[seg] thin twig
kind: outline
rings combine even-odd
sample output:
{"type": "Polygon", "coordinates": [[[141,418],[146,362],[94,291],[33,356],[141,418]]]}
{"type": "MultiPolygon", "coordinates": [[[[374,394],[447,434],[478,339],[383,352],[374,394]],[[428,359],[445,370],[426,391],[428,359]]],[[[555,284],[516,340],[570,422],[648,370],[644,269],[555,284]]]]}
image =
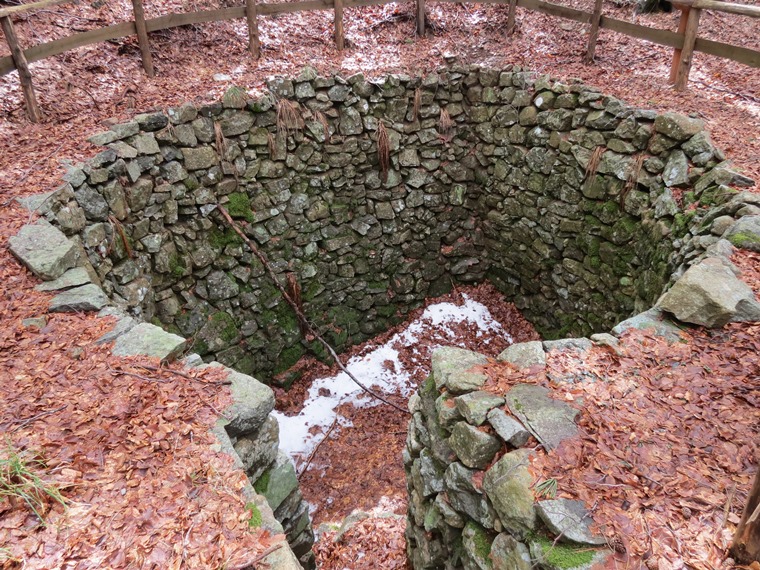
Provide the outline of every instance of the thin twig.
{"type": "Polygon", "coordinates": [[[55,409],[42,412],[25,420],[24,420],[12,429],[11,432],[14,432],[46,416],[51,415],[60,411],[64,409],[66,406],[66,404],[55,409]]]}
{"type": "Polygon", "coordinates": [[[337,415],[332,424],[321,440],[317,444],[312,451],[306,461],[304,465],[298,474],[297,478],[300,479],[309,467],[319,448],[324,441],[328,439],[331,433],[337,425],[338,417],[337,415]]]}
{"type": "Polygon", "coordinates": [[[149,382],[166,383],[169,381],[156,378],[151,378],[132,372],[120,369],[115,369],[108,367],[108,370],[114,373],[124,375],[131,376],[144,381],[149,382]]]}
{"type": "Polygon", "coordinates": [[[403,413],[410,414],[408,410],[399,406],[377,394],[363,384],[347,369],[334,349],[319,333],[290,296],[277,278],[267,258],[240,229],[223,206],[218,204],[217,208],[230,226],[243,240],[266,269],[271,279],[284,299],[293,309],[298,319],[303,323],[305,327],[322,345],[328,352],[340,370],[344,373],[367,394],[403,413]]]}

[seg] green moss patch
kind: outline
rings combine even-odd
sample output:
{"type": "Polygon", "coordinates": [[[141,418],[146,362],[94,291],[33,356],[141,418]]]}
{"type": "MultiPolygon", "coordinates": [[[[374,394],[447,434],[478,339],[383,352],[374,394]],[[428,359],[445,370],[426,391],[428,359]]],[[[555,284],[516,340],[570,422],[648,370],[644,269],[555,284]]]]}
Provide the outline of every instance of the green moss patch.
{"type": "Polygon", "coordinates": [[[562,570],[575,568],[587,565],[591,563],[597,551],[588,547],[569,545],[558,541],[555,545],[552,540],[544,536],[537,535],[533,538],[533,542],[539,547],[542,560],[546,565],[552,568],[557,568],[562,570]]]}
{"type": "Polygon", "coordinates": [[[253,503],[247,503],[246,508],[250,514],[248,522],[249,528],[257,528],[261,527],[263,520],[262,514],[259,508],[253,503]]]}
{"type": "Polygon", "coordinates": [[[255,218],[248,195],[242,192],[236,192],[238,193],[233,193],[228,196],[229,200],[227,207],[228,212],[232,218],[244,219],[249,222],[253,222],[255,218]]]}

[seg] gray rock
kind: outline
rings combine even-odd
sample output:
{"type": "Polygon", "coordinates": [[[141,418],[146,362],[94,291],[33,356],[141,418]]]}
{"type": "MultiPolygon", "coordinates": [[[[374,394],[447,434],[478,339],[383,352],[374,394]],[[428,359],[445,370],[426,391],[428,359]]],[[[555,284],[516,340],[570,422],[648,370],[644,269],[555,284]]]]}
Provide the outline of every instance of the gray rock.
{"type": "Polygon", "coordinates": [[[514,447],[519,448],[526,444],[531,434],[525,429],[523,425],[512,417],[506,414],[504,410],[497,408],[491,410],[487,416],[489,423],[503,440],[514,447]]]}
{"type": "Polygon", "coordinates": [[[435,400],[435,407],[438,421],[443,428],[448,429],[457,422],[464,418],[457,408],[454,398],[448,392],[444,392],[435,400]]]}
{"type": "MultiPolygon", "coordinates": [[[[227,432],[233,437],[251,433],[260,428],[274,407],[274,394],[272,389],[250,376],[225,367],[228,371],[227,380],[231,382],[231,390],[234,404],[225,409],[225,420],[221,420],[227,432]]],[[[216,363],[200,367],[210,366],[219,367],[223,365],[216,363]]]]}
{"type": "MultiPolygon", "coordinates": [[[[710,230],[712,234],[717,236],[721,236],[735,223],[735,219],[728,215],[724,215],[716,218],[712,223],[710,230]]],[[[760,245],[760,236],[757,241],[760,245]]]]}
{"type": "Polygon", "coordinates": [[[624,332],[630,329],[638,329],[643,330],[650,329],[654,329],[655,335],[674,341],[680,340],[681,329],[667,318],[659,308],[655,307],[638,314],[617,324],[612,330],[612,333],[617,336],[622,336],[624,332]]]}
{"type": "Polygon", "coordinates": [[[505,399],[486,392],[476,391],[455,398],[454,401],[457,409],[470,425],[478,426],[482,424],[486,421],[487,414],[493,409],[504,404],[505,399]]]}
{"type": "Polygon", "coordinates": [[[483,490],[496,511],[504,529],[519,538],[524,537],[536,527],[536,514],[534,508],[534,498],[531,490],[532,478],[528,469],[530,452],[526,450],[516,450],[505,455],[490,468],[486,473],[483,480],[483,490]]]}
{"type": "Polygon", "coordinates": [[[487,528],[493,528],[495,520],[496,513],[481,490],[476,488],[473,483],[474,471],[468,469],[458,462],[449,464],[444,477],[446,488],[446,494],[450,504],[455,510],[468,516],[487,528]]]}
{"type": "Polygon", "coordinates": [[[116,338],[112,351],[115,356],[147,355],[162,359],[180,354],[185,349],[186,340],[179,336],[165,331],[159,327],[148,323],[140,323],[124,334],[116,338]]]}
{"type": "Polygon", "coordinates": [[[449,443],[459,459],[466,467],[477,469],[483,469],[488,465],[502,446],[501,440],[465,422],[458,422],[452,430],[449,443]]]}
{"type": "Polygon", "coordinates": [[[120,336],[128,332],[138,324],[138,321],[128,316],[120,316],[118,319],[113,329],[101,336],[96,342],[98,344],[102,344],[111,342],[120,336]]]}
{"type": "Polygon", "coordinates": [[[234,448],[242,462],[248,477],[252,480],[257,480],[275,460],[278,452],[279,438],[279,424],[274,416],[267,416],[262,426],[256,431],[246,435],[239,436],[234,444],[234,448]]]}
{"type": "Polygon", "coordinates": [[[491,551],[490,555],[493,570],[531,570],[533,566],[528,547],[507,533],[500,533],[494,540],[491,546],[491,551]]]}
{"type": "Polygon", "coordinates": [[[342,107],[340,111],[340,121],[339,130],[342,135],[356,135],[361,134],[363,130],[363,126],[360,114],[354,107],[342,107]]]}
{"type": "Polygon", "coordinates": [[[191,171],[210,168],[218,163],[219,158],[215,149],[209,146],[201,146],[203,147],[189,148],[183,148],[184,165],[187,170],[191,171]]]}
{"type": "Polygon", "coordinates": [[[67,289],[91,283],[91,278],[87,271],[84,267],[75,267],[67,271],[57,279],[39,284],[35,286],[35,290],[40,291],[54,291],[67,289]]]}
{"type": "Polygon", "coordinates": [[[566,499],[555,499],[538,502],[535,507],[537,513],[550,531],[562,541],[567,542],[572,542],[583,545],[597,546],[606,544],[606,538],[594,535],[591,531],[590,526],[593,521],[591,516],[584,507],[583,501],[577,501],[566,499]]]}
{"type": "Polygon", "coordinates": [[[56,296],[50,301],[49,312],[66,312],[95,311],[99,310],[108,305],[110,301],[101,288],[93,284],[88,284],[63,291],[56,296]]]}
{"type": "Polygon", "coordinates": [[[510,362],[520,368],[528,368],[532,366],[545,366],[546,362],[546,354],[541,341],[530,341],[514,344],[508,347],[497,356],[497,360],[502,361],[510,362]]]}
{"type": "Polygon", "coordinates": [[[455,347],[444,347],[434,350],[431,359],[431,367],[436,386],[439,390],[446,386],[452,393],[462,393],[478,389],[486,382],[487,378],[485,374],[472,371],[473,367],[486,364],[488,360],[484,355],[455,347]]]}
{"type": "Polygon", "coordinates": [[[51,280],[59,278],[63,273],[75,265],[77,256],[76,247],[63,233],[42,218],[35,223],[23,226],[17,235],[9,237],[9,249],[33,274],[44,280],[51,280]]]}
{"type": "Polygon", "coordinates": [[[658,116],[655,120],[654,127],[656,132],[664,135],[677,141],[685,141],[695,135],[703,129],[704,123],[700,120],[691,118],[677,113],[669,112],[658,116]]]}
{"type": "Polygon", "coordinates": [[[95,190],[88,186],[83,186],[73,193],[77,202],[84,212],[87,219],[94,221],[105,221],[109,213],[109,207],[105,198],[95,190]]]}
{"type": "Polygon", "coordinates": [[[419,458],[415,459],[412,466],[411,475],[415,488],[424,498],[444,491],[444,480],[445,466],[435,459],[427,448],[422,450],[419,458]]]}
{"type": "Polygon", "coordinates": [[[491,543],[493,539],[493,535],[489,533],[483,528],[475,523],[471,521],[466,524],[462,533],[462,542],[464,554],[462,561],[464,570],[489,570],[493,567],[489,557],[491,549],[491,543]]]}
{"type": "Polygon", "coordinates": [[[254,489],[266,498],[268,503],[272,510],[276,510],[291,493],[298,488],[298,481],[293,464],[287,456],[280,451],[273,466],[264,472],[264,473],[254,484],[254,489]]]}
{"type": "Polygon", "coordinates": [[[582,338],[575,338],[561,339],[543,342],[543,348],[548,352],[555,351],[564,352],[568,351],[585,352],[589,350],[593,345],[590,339],[581,337],[582,338]]]}
{"type": "Polygon", "coordinates": [[[689,184],[689,169],[688,160],[685,154],[679,150],[674,150],[667,158],[662,175],[663,181],[667,187],[674,187],[685,186],[689,184]]]}
{"type": "Polygon", "coordinates": [[[578,430],[574,421],[579,411],[565,403],[554,399],[549,396],[549,390],[541,386],[529,384],[517,384],[505,395],[509,409],[544,447],[547,451],[558,447],[562,441],[576,436],[578,430]]]}
{"type": "Polygon", "coordinates": [[[708,327],[720,327],[729,322],[760,320],[760,304],[755,298],[754,292],[717,258],[708,258],[689,268],[679,280],[660,299],[657,304],[658,308],[672,314],[680,321],[708,327]]]}
{"type": "Polygon", "coordinates": [[[749,215],[741,218],[729,228],[723,237],[736,247],[756,252],[760,252],[760,215],[749,215]]]}

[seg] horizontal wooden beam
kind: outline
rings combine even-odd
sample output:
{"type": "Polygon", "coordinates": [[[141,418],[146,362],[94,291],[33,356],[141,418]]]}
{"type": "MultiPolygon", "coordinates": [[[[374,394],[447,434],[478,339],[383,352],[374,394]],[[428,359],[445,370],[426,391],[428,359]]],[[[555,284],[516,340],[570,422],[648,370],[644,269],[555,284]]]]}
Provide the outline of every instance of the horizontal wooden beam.
{"type": "Polygon", "coordinates": [[[10,16],[12,15],[30,12],[36,10],[63,4],[70,3],[74,0],[42,0],[26,4],[22,4],[15,6],[7,7],[0,9],[0,17],[10,16]]]}
{"type": "MultiPolygon", "coordinates": [[[[125,22],[103,28],[84,32],[28,48],[24,51],[27,61],[31,63],[81,47],[137,34],[133,22],[125,22]]],[[[246,18],[245,6],[214,10],[166,15],[146,21],[147,31],[152,32],[187,25],[246,18]]],[[[612,18],[601,16],[600,27],[660,45],[681,49],[684,37],[674,32],[651,28],[612,18]]],[[[760,51],[709,40],[698,38],[694,47],[695,51],[733,60],[752,67],[760,67],[760,51]]],[[[517,0],[518,7],[586,24],[591,22],[592,14],[566,6],[562,6],[541,0],[517,0]]],[[[334,5],[331,0],[309,0],[298,2],[256,4],[258,16],[272,15],[314,10],[332,10],[334,5]]],[[[387,4],[394,0],[344,0],[344,7],[356,7],[387,4]]],[[[13,71],[15,67],[11,56],[0,57],[0,76],[13,71]]],[[[724,6],[733,4],[708,0],[681,0],[682,3],[697,3],[711,2],[724,6]]],[[[476,0],[481,4],[508,4],[508,0],[476,0]]],[[[464,0],[433,0],[441,2],[460,2],[464,0]]],[[[49,0],[63,4],[64,0],[49,0]]]]}
{"type": "Polygon", "coordinates": [[[740,4],[715,0],[674,0],[673,2],[677,7],[682,6],[686,6],[701,9],[706,9],[721,12],[747,16],[756,18],[760,17],[760,6],[740,4]]]}

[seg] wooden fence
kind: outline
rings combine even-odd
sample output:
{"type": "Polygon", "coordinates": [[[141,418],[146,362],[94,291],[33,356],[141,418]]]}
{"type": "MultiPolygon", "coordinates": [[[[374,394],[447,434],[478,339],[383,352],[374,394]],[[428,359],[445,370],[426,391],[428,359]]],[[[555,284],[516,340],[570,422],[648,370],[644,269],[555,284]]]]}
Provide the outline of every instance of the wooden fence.
{"type": "MultiPolygon", "coordinates": [[[[270,3],[258,4],[256,0],[245,0],[245,5],[221,9],[171,14],[146,20],[141,0],[132,0],[134,20],[80,33],[23,49],[16,36],[11,18],[15,14],[32,11],[53,5],[64,4],[72,0],[43,0],[33,3],[0,9],[0,22],[12,55],[0,58],[0,76],[17,69],[28,116],[34,122],[40,121],[42,116],[35,97],[31,72],[28,64],[84,46],[133,35],[137,36],[144,70],[148,76],[154,76],[154,71],[148,33],[187,25],[246,18],[249,35],[249,52],[258,59],[260,53],[258,23],[259,16],[318,10],[332,10],[334,14],[334,37],[338,50],[344,49],[343,13],[345,8],[387,4],[396,0],[308,0],[289,3],[270,3]]],[[[607,29],[635,38],[674,48],[670,80],[679,91],[686,88],[694,51],[722,57],[753,67],[760,67],[760,51],[700,38],[697,33],[701,11],[707,9],[756,18],[760,17],[760,6],[749,6],[713,0],[674,0],[674,5],[682,11],[677,32],[652,28],[612,18],[602,15],[602,0],[595,0],[594,11],[588,12],[542,0],[431,0],[435,2],[472,2],[480,4],[497,4],[509,6],[507,33],[513,32],[517,7],[590,25],[586,61],[593,61],[599,29],[607,29]]],[[[416,4],[417,34],[425,36],[425,0],[414,0],[416,4]]]]}

